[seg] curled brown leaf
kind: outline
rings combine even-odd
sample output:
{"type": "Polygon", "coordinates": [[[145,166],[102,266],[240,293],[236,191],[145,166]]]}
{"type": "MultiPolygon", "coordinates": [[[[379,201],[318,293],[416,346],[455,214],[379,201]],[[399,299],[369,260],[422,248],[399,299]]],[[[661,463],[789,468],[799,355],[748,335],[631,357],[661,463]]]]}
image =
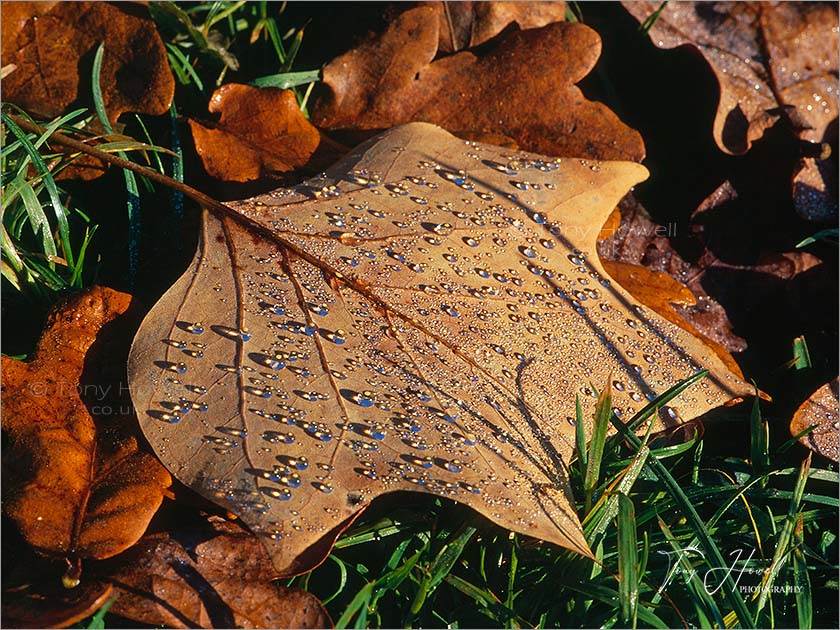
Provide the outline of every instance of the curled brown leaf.
{"type": "Polygon", "coordinates": [[[114,586],[118,597],[112,609],[115,613],[143,623],[178,628],[323,628],[332,626],[328,615],[316,597],[304,591],[284,587],[271,581],[278,576],[264,547],[253,534],[232,523],[216,518],[212,518],[199,526],[180,533],[151,535],[141,540],[133,549],[114,561],[116,565],[107,578],[114,586]]]}
{"type": "MultiPolygon", "coordinates": [[[[99,407],[99,428],[82,397],[101,401],[114,394],[115,383],[87,382],[82,375],[95,343],[103,344],[103,329],[128,310],[130,295],[95,286],[69,299],[52,312],[32,361],[26,363],[3,356],[3,429],[10,442],[2,455],[5,478],[3,486],[3,509],[17,526],[27,543],[41,554],[71,560],[77,572],[79,559],[111,557],[135,543],[142,535],[172,479],[152,454],[140,450],[132,433],[133,416],[112,408],[99,407]]],[[[73,571],[67,576],[71,584],[79,577],[73,571]]]]}
{"type": "MultiPolygon", "coordinates": [[[[721,149],[732,154],[744,154],[781,116],[800,140],[810,143],[831,143],[836,153],[838,106],[838,23],[837,6],[831,3],[701,2],[673,2],[667,4],[649,31],[652,41],[661,48],[671,48],[687,44],[696,48],[708,62],[720,86],[720,98],[713,129],[715,140],[721,149]]],[[[812,147],[802,159],[792,178],[796,210],[804,217],[817,222],[837,220],[837,159],[812,147]]],[[[652,15],[660,2],[624,2],[625,8],[640,22],[652,15]]]]}
{"type": "Polygon", "coordinates": [[[221,114],[218,123],[212,127],[193,119],[189,121],[197,151],[208,173],[216,178],[228,181],[244,182],[301,169],[313,174],[321,170],[346,152],[345,148],[326,137],[302,115],[293,91],[276,88],[259,88],[238,84],[226,84],[214,92],[209,105],[209,112],[221,114]]]}

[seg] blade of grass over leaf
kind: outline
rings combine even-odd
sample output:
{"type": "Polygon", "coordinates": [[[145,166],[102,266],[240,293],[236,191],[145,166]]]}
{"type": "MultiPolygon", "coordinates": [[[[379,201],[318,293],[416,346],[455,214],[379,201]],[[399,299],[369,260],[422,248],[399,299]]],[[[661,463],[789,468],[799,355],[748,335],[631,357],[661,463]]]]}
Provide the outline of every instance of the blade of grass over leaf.
{"type": "Polygon", "coordinates": [[[271,87],[286,89],[315,82],[320,79],[320,70],[312,70],[310,71],[290,72],[264,76],[255,79],[249,82],[249,85],[262,88],[271,87]]]}
{"type": "MultiPolygon", "coordinates": [[[[631,431],[637,430],[641,425],[645,421],[656,413],[670,401],[695,383],[699,381],[709,374],[709,371],[704,369],[699,371],[693,375],[678,383],[667,390],[645,406],[630,419],[626,425],[627,429],[631,431]]],[[[606,446],[605,450],[609,451],[615,448],[615,444],[623,438],[617,434],[610,437],[606,446]]]]}
{"type": "Polygon", "coordinates": [[[586,429],[583,417],[582,407],[580,401],[580,397],[576,393],[575,400],[575,448],[577,466],[582,480],[586,474],[588,459],[588,454],[586,438],[586,429]]]}
{"type": "Polygon", "coordinates": [[[669,1],[664,0],[657,9],[646,18],[639,26],[638,30],[643,33],[648,33],[649,31],[654,25],[667,5],[669,1]]]}
{"type": "Polygon", "coordinates": [[[606,435],[612,413],[612,406],[610,390],[612,379],[611,375],[607,380],[606,386],[599,396],[595,409],[595,419],[589,445],[586,472],[584,479],[584,512],[588,513],[592,506],[593,495],[600,479],[600,468],[603,456],[606,435]]]}

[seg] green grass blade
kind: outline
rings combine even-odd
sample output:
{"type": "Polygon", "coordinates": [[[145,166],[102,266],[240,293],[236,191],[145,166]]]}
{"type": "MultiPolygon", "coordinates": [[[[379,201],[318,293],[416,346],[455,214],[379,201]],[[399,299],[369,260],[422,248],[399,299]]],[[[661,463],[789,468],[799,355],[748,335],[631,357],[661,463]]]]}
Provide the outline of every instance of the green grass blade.
{"type": "Polygon", "coordinates": [[[812,363],[807,343],[804,336],[798,336],[793,341],[793,367],[798,370],[812,367],[812,363]]]}
{"type": "Polygon", "coordinates": [[[635,512],[632,500],[623,494],[618,494],[618,517],[617,524],[619,587],[619,602],[622,621],[625,627],[636,628],[640,577],[638,570],[637,534],[634,520],[635,512]]]}
{"type": "MultiPolygon", "coordinates": [[[[179,124],[178,123],[178,114],[174,100],[170,107],[170,131],[170,144],[172,148],[172,158],[171,163],[173,180],[184,183],[184,163],[179,124]]],[[[183,218],[184,210],[184,196],[182,192],[172,189],[170,191],[170,205],[177,220],[183,218]]]]}
{"type": "MultiPolygon", "coordinates": [[[[129,227],[128,252],[129,260],[129,284],[133,287],[135,283],[139,256],[139,244],[141,231],[140,218],[140,197],[136,177],[132,171],[123,169],[127,197],[126,201],[129,227]]],[[[104,54],[104,42],[98,46],[94,59],[92,74],[92,85],[94,105],[100,122],[109,134],[114,132],[106,113],[100,83],[101,67],[104,54]]],[[[123,152],[117,152],[118,156],[127,160],[127,155],[123,152]]]]}
{"type": "Polygon", "coordinates": [[[643,470],[650,452],[646,445],[642,445],[634,459],[624,472],[614,492],[603,496],[586,516],[583,522],[583,527],[587,541],[591,544],[595,541],[597,536],[604,533],[618,512],[618,493],[627,495],[643,470]]]}
{"type": "Polygon", "coordinates": [[[754,474],[760,476],[765,475],[769,469],[770,465],[770,458],[768,442],[769,440],[769,431],[767,422],[762,419],[759,403],[759,399],[757,389],[750,416],[751,437],[750,444],[750,460],[754,474]]]}
{"type": "Polygon", "coordinates": [[[370,602],[372,595],[375,582],[369,582],[356,594],[337,621],[334,626],[336,630],[347,628],[350,622],[356,614],[363,610],[366,610],[370,602]]]}
{"type": "Polygon", "coordinates": [[[28,182],[24,182],[18,190],[29,220],[29,223],[36,237],[40,232],[42,246],[44,253],[48,256],[53,256],[57,255],[56,245],[51,232],[49,222],[41,204],[28,182]]]}
{"type": "Polygon", "coordinates": [[[587,513],[591,510],[594,493],[600,478],[600,469],[602,461],[607,430],[609,426],[610,417],[612,413],[610,388],[612,379],[608,379],[606,386],[599,396],[595,410],[595,419],[590,440],[587,465],[583,488],[584,492],[584,512],[587,513]]]}
{"type": "Polygon", "coordinates": [[[273,87],[286,89],[306,84],[320,80],[320,70],[291,72],[269,75],[257,78],[248,84],[260,88],[273,87]]]}
{"type": "Polygon", "coordinates": [[[70,244],[70,231],[66,213],[56,184],[46,164],[38,151],[23,131],[6,113],[2,111],[2,122],[20,142],[36,170],[43,178],[43,184],[48,193],[58,226],[59,240],[62,247],[62,254],[70,267],[74,266],[73,254],[70,244]]]}
{"type": "Polygon", "coordinates": [[[800,469],[789,505],[783,528],[779,534],[772,561],[766,572],[756,605],[756,614],[760,613],[766,604],[768,595],[790,552],[790,546],[798,520],[798,513],[804,492],[805,485],[808,479],[811,461],[811,456],[809,452],[800,469]]]}
{"type": "Polygon", "coordinates": [[[105,616],[112,605],[116,600],[116,596],[113,596],[107,600],[91,618],[90,621],[86,627],[87,630],[105,630],[106,626],[105,621],[105,616]]]}
{"type": "Polygon", "coordinates": [[[795,246],[799,248],[806,246],[820,240],[830,240],[837,241],[840,231],[836,228],[828,228],[817,232],[811,236],[804,239],[795,246]]]}
{"type": "MultiPolygon", "coordinates": [[[[634,415],[626,424],[627,430],[634,431],[646,420],[674,398],[707,375],[709,371],[705,369],[699,371],[691,376],[672,387],[656,398],[634,415]]],[[[610,438],[607,445],[606,450],[612,450],[618,442],[622,439],[619,433],[610,438]]]]}
{"type": "Polygon", "coordinates": [[[418,614],[427,598],[433,593],[438,586],[447,576],[463,552],[466,545],[476,532],[476,527],[464,526],[454,537],[445,544],[430,565],[417,593],[413,600],[409,611],[412,616],[418,614]]]}
{"type": "Polygon", "coordinates": [[[662,12],[665,8],[668,2],[665,0],[660,5],[651,15],[647,17],[644,21],[639,27],[640,32],[648,33],[653,26],[659,18],[662,12]]]}
{"type": "Polygon", "coordinates": [[[794,531],[794,547],[792,559],[798,626],[801,630],[810,630],[813,626],[813,609],[812,592],[807,560],[802,549],[804,543],[801,518],[794,531]]]}
{"type": "Polygon", "coordinates": [[[575,395],[575,440],[577,460],[577,464],[581,479],[585,477],[588,459],[588,451],[586,447],[586,435],[585,426],[580,398],[578,394],[575,395]]]}

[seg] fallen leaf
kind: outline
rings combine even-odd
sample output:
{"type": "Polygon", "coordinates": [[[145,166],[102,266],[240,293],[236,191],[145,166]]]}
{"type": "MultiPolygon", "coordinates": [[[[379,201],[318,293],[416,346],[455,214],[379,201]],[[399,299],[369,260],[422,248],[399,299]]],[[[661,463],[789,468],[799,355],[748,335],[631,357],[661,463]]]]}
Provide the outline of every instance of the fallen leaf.
{"type": "Polygon", "coordinates": [[[521,29],[537,28],[551,23],[565,20],[566,6],[565,1],[533,2],[476,2],[467,0],[456,2],[422,2],[421,5],[430,6],[438,10],[439,20],[439,32],[438,53],[450,53],[477,46],[486,42],[500,33],[511,24],[515,24],[521,29]]]}
{"type": "MultiPolygon", "coordinates": [[[[832,142],[836,146],[838,107],[838,18],[836,5],[829,3],[703,2],[677,2],[667,4],[649,31],[652,41],[661,48],[672,48],[688,44],[699,50],[713,71],[720,87],[720,98],[713,128],[715,140],[721,149],[732,154],[742,154],[782,115],[801,140],[815,143],[832,142]]],[[[794,203],[800,215],[813,221],[831,221],[837,218],[837,161],[804,156],[794,176],[794,203]]],[[[641,23],[659,7],[660,2],[624,2],[624,7],[641,23]]]]}
{"type": "MultiPolygon", "coordinates": [[[[66,558],[73,564],[67,578],[71,584],[77,577],[79,559],[111,557],[135,543],[142,535],[171,481],[168,473],[151,454],[140,451],[131,431],[134,416],[101,404],[112,393],[113,383],[85,381],[84,373],[93,357],[95,367],[107,352],[111,361],[118,356],[106,330],[118,324],[117,318],[128,309],[131,296],[97,286],[76,295],[52,311],[32,361],[26,363],[4,356],[2,360],[3,380],[3,430],[9,441],[4,451],[3,511],[14,521],[28,544],[41,554],[66,558]],[[82,398],[99,401],[89,409],[82,398]],[[90,412],[98,414],[96,424],[90,412]]],[[[122,333],[123,354],[127,339],[122,333]]]]}
{"type": "Polygon", "coordinates": [[[821,455],[840,462],[840,422],[838,414],[838,378],[821,387],[808,398],[798,409],[792,419],[790,426],[791,435],[796,436],[810,427],[817,426],[806,435],[799,438],[800,443],[821,455]]]}
{"type": "Polygon", "coordinates": [[[347,149],[330,140],[303,117],[293,91],[274,88],[258,88],[237,84],[226,84],[214,92],[209,105],[209,112],[221,114],[217,125],[211,127],[194,120],[189,120],[197,151],[207,172],[218,179],[243,182],[305,168],[312,174],[321,171],[345,153],[347,149]]]}
{"type": "Polygon", "coordinates": [[[610,109],[599,103],[586,100],[574,83],[582,79],[597,62],[602,44],[596,32],[581,24],[559,22],[537,29],[508,33],[490,50],[480,56],[466,51],[435,60],[440,30],[436,8],[418,7],[401,13],[378,39],[364,44],[328,63],[322,76],[328,92],[312,104],[312,122],[322,128],[382,129],[410,121],[427,121],[454,131],[501,133],[513,139],[522,149],[553,155],[641,161],[645,150],[640,134],[624,125],[610,109]]]}
{"type": "Polygon", "coordinates": [[[329,544],[378,495],[399,490],[430,492],[465,503],[505,527],[590,555],[571,503],[566,464],[573,449],[575,396],[582,394],[588,413],[595,406],[595,388],[611,375],[616,412],[627,419],[652,397],[705,366],[712,374],[664,410],[675,424],[751,391],[702,342],[638,304],[608,278],[594,251],[598,230],[621,196],[648,174],[640,164],[549,158],[464,142],[429,124],[399,126],[354,152],[320,179],[235,204],[228,214],[205,214],[199,249],[189,269],[151,310],[136,336],[129,359],[129,385],[145,434],[166,466],[186,485],[239,516],[266,544],[278,571],[285,575],[305,570],[323,558],[300,558],[318,540],[329,544]]]}
{"type": "Polygon", "coordinates": [[[698,300],[690,289],[666,273],[651,270],[643,266],[620,262],[602,260],[603,265],[608,274],[640,302],[653,310],[668,321],[680,327],[703,340],[717,355],[723,363],[732,373],[744,378],[740,368],[724,346],[704,335],[674,309],[674,305],[695,306],[698,300]]]}
{"type": "Polygon", "coordinates": [[[159,115],[167,112],[174,93],[174,80],[169,68],[165,48],[145,7],[136,3],[76,2],[11,2],[2,6],[2,65],[15,64],[18,68],[3,81],[3,100],[18,105],[34,115],[50,118],[60,115],[73,103],[90,97],[90,66],[85,62],[101,42],[106,43],[101,73],[103,100],[110,119],[114,122],[125,111],[159,115]]]}
{"type": "MultiPolygon", "coordinates": [[[[680,286],[685,285],[696,299],[693,303],[683,299],[664,307],[666,311],[674,312],[715,347],[721,346],[728,352],[739,352],[746,348],[746,342],[734,332],[726,311],[704,288],[700,280],[701,269],[684,260],[675,250],[670,241],[670,237],[675,236],[676,227],[673,223],[662,225],[654,222],[644,208],[631,194],[624,198],[599,235],[598,254],[603,262],[611,261],[642,266],[653,272],[667,273],[680,286]]],[[[634,291],[633,284],[624,284],[625,288],[644,302],[634,291]]],[[[645,282],[639,287],[643,292],[645,282]]],[[[624,282],[631,282],[625,277],[624,282]]]]}
{"type": "Polygon", "coordinates": [[[265,549],[254,535],[233,524],[218,518],[212,518],[199,526],[171,534],[164,533],[147,536],[128,552],[114,561],[119,566],[108,575],[118,597],[111,609],[114,613],[149,625],[182,628],[320,628],[332,627],[329,617],[316,596],[302,590],[283,587],[271,581],[278,576],[265,549]]]}

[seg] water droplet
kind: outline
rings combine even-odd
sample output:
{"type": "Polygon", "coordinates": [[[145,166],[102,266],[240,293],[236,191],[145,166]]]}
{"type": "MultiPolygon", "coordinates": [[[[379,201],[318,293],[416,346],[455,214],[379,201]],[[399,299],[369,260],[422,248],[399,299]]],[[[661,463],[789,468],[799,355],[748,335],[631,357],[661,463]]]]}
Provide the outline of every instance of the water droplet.
{"type": "Polygon", "coordinates": [[[454,317],[458,317],[459,315],[458,311],[452,306],[447,304],[441,305],[441,310],[448,315],[454,317]]]}
{"type": "MultiPolygon", "coordinates": [[[[274,488],[265,487],[261,488],[262,492],[268,496],[276,499],[285,501],[290,499],[292,495],[291,491],[287,488],[280,488],[282,489],[274,488]]],[[[280,534],[276,532],[276,535],[279,539],[280,534]]],[[[275,533],[271,536],[274,537],[275,533]]]]}
{"type": "Polygon", "coordinates": [[[178,374],[182,374],[186,373],[188,368],[186,364],[182,362],[158,362],[159,366],[169,371],[174,372],[178,374]]]}
{"type": "Polygon", "coordinates": [[[443,463],[443,467],[450,472],[459,473],[463,471],[463,463],[456,459],[449,461],[443,463]]]}
{"type": "Polygon", "coordinates": [[[323,482],[313,482],[313,487],[322,492],[328,494],[332,492],[333,488],[331,484],[323,482]]]}
{"type": "Polygon", "coordinates": [[[198,335],[203,333],[205,329],[201,322],[194,322],[196,323],[189,324],[184,327],[185,331],[198,335]]]}
{"type": "Polygon", "coordinates": [[[242,390],[249,394],[262,398],[270,398],[273,393],[272,389],[269,387],[264,388],[252,386],[243,386],[242,390]]]}

